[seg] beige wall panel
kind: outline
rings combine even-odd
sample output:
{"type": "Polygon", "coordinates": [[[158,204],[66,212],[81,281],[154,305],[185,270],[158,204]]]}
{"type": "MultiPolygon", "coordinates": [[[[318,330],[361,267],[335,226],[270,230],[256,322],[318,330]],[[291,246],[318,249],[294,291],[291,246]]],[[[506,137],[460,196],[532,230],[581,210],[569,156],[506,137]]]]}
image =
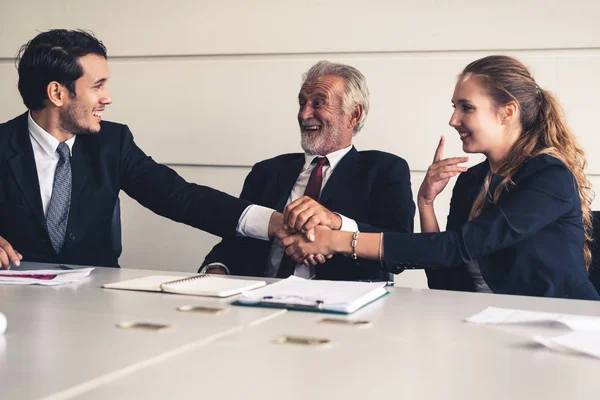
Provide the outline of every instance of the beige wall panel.
{"type": "Polygon", "coordinates": [[[594,176],[588,176],[596,195],[594,200],[592,203],[592,210],[599,211],[600,211],[600,176],[596,175],[592,175],[594,176]]]}
{"type": "Polygon", "coordinates": [[[92,29],[107,45],[112,55],[126,56],[139,55],[309,53],[319,52],[443,50],[561,48],[600,47],[600,29],[596,21],[600,11],[600,3],[588,0],[540,0],[504,1],[486,0],[467,4],[459,0],[432,0],[408,1],[373,0],[368,2],[356,0],[308,0],[300,2],[269,0],[233,0],[209,1],[171,0],[168,4],[161,0],[108,0],[95,4],[72,0],[41,2],[34,0],[11,1],[2,0],[0,4],[3,22],[0,26],[0,57],[12,57],[18,47],[41,30],[59,27],[92,29]]]}
{"type": "Polygon", "coordinates": [[[0,62],[0,99],[2,106],[0,109],[0,123],[4,122],[26,111],[17,88],[18,78],[17,72],[13,61],[5,60],[0,62]]]}
{"type": "MultiPolygon", "coordinates": [[[[183,224],[174,222],[155,214],[142,206],[122,192],[121,197],[122,233],[123,252],[119,262],[121,266],[128,268],[134,268],[181,271],[191,272],[196,271],[206,255],[220,239],[215,236],[183,224]]],[[[179,167],[174,167],[176,171],[187,180],[221,190],[235,196],[239,196],[245,178],[250,168],[179,167]]]]}
{"type": "MultiPolygon", "coordinates": [[[[469,62],[486,54],[482,52],[461,53],[425,53],[374,55],[324,55],[249,57],[208,57],[141,59],[114,59],[110,61],[112,76],[110,84],[114,103],[105,114],[106,119],[127,123],[133,131],[140,146],[157,160],[171,163],[213,165],[252,165],[258,161],[282,153],[299,151],[299,136],[296,119],[298,93],[301,73],[321,57],[352,64],[367,75],[371,92],[371,111],[364,129],[354,140],[359,149],[380,149],[400,155],[408,161],[411,169],[423,171],[428,167],[440,135],[447,135],[446,156],[462,155],[460,139],[447,123],[452,111],[450,101],[457,73],[469,62]]],[[[568,120],[588,153],[590,164],[589,172],[600,174],[595,116],[600,105],[597,95],[600,84],[600,75],[594,74],[600,66],[600,50],[511,52],[530,67],[541,86],[556,92],[566,109],[568,120]]],[[[13,63],[0,62],[0,91],[5,102],[0,111],[0,121],[8,120],[24,110],[16,86],[17,78],[13,63]]],[[[481,161],[481,155],[470,155],[470,164],[481,161]]]]}
{"type": "MultiPolygon", "coordinates": [[[[564,106],[568,123],[586,151],[588,160],[588,173],[600,175],[600,125],[599,121],[600,111],[600,52],[582,52],[582,54],[558,58],[557,63],[558,84],[557,91],[559,100],[564,106]]],[[[598,189],[600,194],[600,185],[598,189]]]]}
{"type": "MultiPolygon", "coordinates": [[[[280,154],[299,150],[299,134],[296,121],[297,99],[301,74],[321,57],[356,65],[367,77],[371,92],[371,111],[364,129],[355,139],[359,149],[381,149],[405,157],[413,170],[426,170],[441,134],[448,135],[447,155],[460,154],[461,144],[455,130],[447,126],[452,110],[450,103],[456,77],[465,65],[487,53],[437,54],[317,56],[286,57],[196,58],[111,60],[113,104],[105,114],[106,118],[129,123],[141,148],[159,160],[171,163],[215,165],[253,165],[256,161],[280,154]]],[[[516,52],[535,72],[543,87],[557,87],[557,52],[516,52]]],[[[586,98],[573,98],[574,108],[581,102],[593,102],[591,95],[586,98]]]]}

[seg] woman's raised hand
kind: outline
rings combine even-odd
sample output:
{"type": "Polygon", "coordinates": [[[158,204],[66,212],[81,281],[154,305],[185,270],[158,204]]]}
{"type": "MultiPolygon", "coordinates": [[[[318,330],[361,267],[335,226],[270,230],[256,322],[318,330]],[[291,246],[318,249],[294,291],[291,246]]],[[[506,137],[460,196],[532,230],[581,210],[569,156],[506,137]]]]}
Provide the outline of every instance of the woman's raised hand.
{"type": "Polygon", "coordinates": [[[442,160],[445,141],[444,135],[442,136],[435,152],[433,162],[428,169],[425,177],[420,187],[418,194],[418,206],[431,205],[437,196],[446,186],[451,178],[467,170],[467,167],[457,165],[468,161],[468,157],[455,157],[442,160]]]}

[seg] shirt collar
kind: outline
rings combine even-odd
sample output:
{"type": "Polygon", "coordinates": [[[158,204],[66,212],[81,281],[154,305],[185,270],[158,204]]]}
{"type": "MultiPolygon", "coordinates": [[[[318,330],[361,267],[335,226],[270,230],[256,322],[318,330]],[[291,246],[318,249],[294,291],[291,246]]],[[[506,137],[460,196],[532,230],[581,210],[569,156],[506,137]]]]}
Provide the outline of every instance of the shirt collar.
{"type": "MultiPolygon", "coordinates": [[[[60,143],[57,139],[47,132],[36,123],[33,119],[30,112],[28,115],[28,128],[30,136],[37,142],[44,151],[46,153],[50,156],[54,156],[57,148],[60,143]]],[[[74,137],[64,142],[69,146],[70,153],[72,157],[72,149],[75,141],[76,135],[72,136],[74,137]]]]}
{"type": "Polygon", "coordinates": [[[305,162],[303,167],[303,171],[307,170],[315,158],[327,156],[328,160],[330,169],[333,170],[345,155],[352,149],[352,145],[347,147],[333,152],[326,155],[317,155],[309,154],[305,153],[305,162]]]}

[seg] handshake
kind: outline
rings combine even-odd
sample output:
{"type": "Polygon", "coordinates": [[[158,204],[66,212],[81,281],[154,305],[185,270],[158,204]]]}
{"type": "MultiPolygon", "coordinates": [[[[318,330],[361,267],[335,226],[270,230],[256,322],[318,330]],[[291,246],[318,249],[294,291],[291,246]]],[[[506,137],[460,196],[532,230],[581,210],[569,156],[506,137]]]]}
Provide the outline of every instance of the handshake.
{"type": "Polygon", "coordinates": [[[276,236],[280,241],[280,247],[286,248],[285,253],[298,263],[302,263],[308,266],[313,266],[319,263],[323,263],[333,256],[334,251],[330,245],[332,232],[339,230],[342,226],[342,217],[326,208],[313,199],[307,196],[303,196],[287,205],[283,213],[273,213],[269,226],[269,237],[276,236]]]}

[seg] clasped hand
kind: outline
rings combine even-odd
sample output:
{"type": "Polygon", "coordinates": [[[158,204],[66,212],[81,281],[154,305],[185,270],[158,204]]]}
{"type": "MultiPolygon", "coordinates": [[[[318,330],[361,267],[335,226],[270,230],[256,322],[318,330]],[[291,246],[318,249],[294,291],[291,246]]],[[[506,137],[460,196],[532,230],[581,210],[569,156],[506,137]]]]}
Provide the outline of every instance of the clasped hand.
{"type": "Polygon", "coordinates": [[[318,240],[332,230],[340,230],[342,223],[342,218],[337,214],[332,212],[313,199],[307,196],[303,196],[287,205],[283,213],[283,225],[275,234],[281,242],[280,246],[286,249],[285,253],[298,263],[303,263],[308,266],[323,263],[328,259],[332,257],[332,251],[322,246],[324,240],[318,240]]]}

